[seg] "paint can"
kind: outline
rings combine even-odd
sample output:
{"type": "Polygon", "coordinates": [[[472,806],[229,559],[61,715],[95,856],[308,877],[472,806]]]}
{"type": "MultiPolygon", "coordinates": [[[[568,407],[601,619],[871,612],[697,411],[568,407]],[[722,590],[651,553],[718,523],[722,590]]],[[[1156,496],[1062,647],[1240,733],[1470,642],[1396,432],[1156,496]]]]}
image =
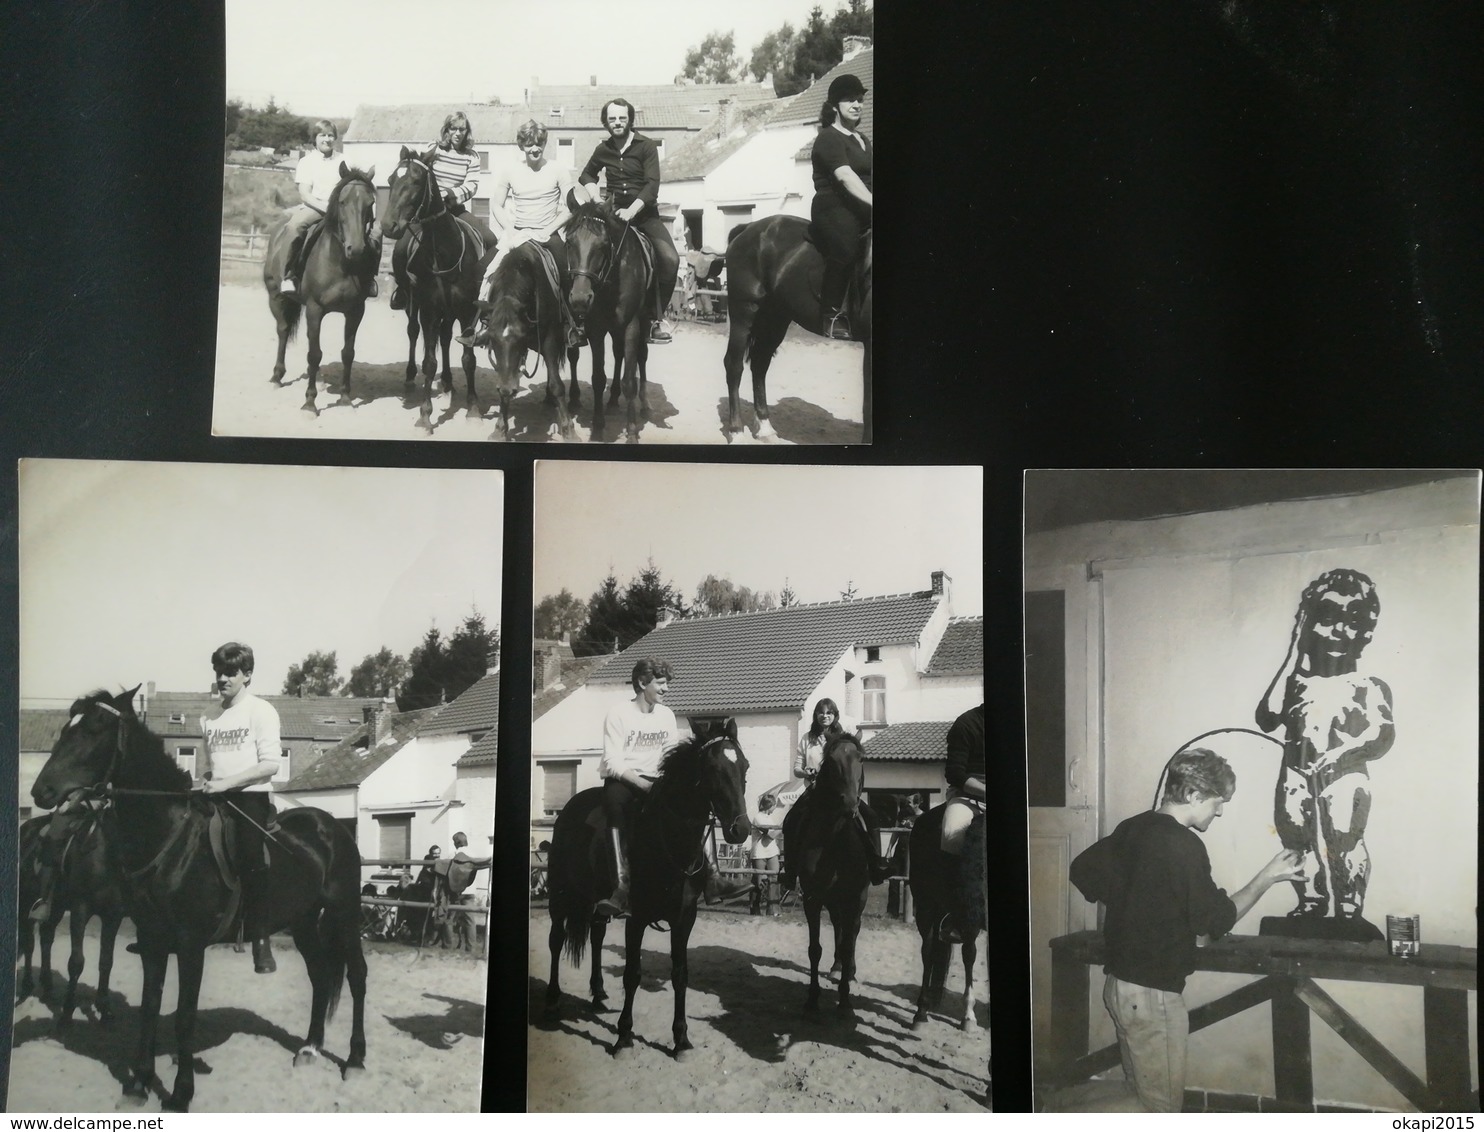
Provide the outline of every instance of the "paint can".
{"type": "Polygon", "coordinates": [[[1387,935],[1390,953],[1397,958],[1417,958],[1420,950],[1420,915],[1387,915],[1387,935]]]}

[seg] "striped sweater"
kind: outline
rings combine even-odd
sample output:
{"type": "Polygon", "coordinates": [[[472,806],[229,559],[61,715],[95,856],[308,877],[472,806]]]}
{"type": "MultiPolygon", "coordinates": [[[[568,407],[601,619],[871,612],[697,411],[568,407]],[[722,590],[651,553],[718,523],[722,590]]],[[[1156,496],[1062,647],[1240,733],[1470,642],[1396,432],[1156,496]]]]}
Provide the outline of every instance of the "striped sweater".
{"type": "Polygon", "coordinates": [[[456,204],[465,205],[476,193],[480,168],[480,155],[476,152],[462,153],[434,144],[433,149],[432,168],[440,190],[446,192],[452,190],[456,204]]]}

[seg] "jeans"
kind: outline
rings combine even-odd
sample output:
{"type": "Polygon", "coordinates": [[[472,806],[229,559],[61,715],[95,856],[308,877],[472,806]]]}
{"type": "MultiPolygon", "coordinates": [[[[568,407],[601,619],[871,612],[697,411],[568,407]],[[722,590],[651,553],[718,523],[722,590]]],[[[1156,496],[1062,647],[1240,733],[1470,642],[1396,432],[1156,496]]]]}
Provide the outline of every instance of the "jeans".
{"type": "Polygon", "coordinates": [[[1103,998],[1117,1032],[1124,1074],[1144,1107],[1150,1112],[1180,1112],[1183,1104],[1188,1030],[1188,1014],[1181,994],[1152,988],[1120,980],[1110,974],[1106,979],[1103,998]]]}

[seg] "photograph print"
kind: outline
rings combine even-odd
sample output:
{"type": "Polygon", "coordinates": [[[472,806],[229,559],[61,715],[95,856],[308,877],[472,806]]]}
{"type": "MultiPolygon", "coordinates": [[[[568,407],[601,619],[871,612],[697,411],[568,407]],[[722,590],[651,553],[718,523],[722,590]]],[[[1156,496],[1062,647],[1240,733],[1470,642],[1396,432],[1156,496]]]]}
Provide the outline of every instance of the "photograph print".
{"type": "Polygon", "coordinates": [[[849,444],[870,443],[874,9],[868,0],[841,0],[832,12],[807,0],[762,0],[746,5],[650,0],[624,5],[575,0],[547,4],[438,0],[414,20],[386,0],[228,0],[222,242],[212,433],[220,436],[733,444],[849,444]]]}
{"type": "Polygon", "coordinates": [[[528,1106],[531,1111],[985,1111],[989,1104],[983,627],[982,468],[687,465],[540,461],[536,464],[533,550],[534,640],[531,749],[528,1106]],[[745,531],[761,501],[767,501],[768,534],[745,531]]]}
{"type": "Polygon", "coordinates": [[[1025,601],[1032,1003],[1036,1102],[1041,1111],[1325,1111],[1402,1113],[1477,1110],[1478,691],[1479,477],[1478,471],[1117,471],[1026,472],[1025,601]]]}
{"type": "Polygon", "coordinates": [[[18,957],[8,1111],[382,1112],[480,1110],[498,711],[503,496],[500,472],[25,459],[20,466],[20,683],[18,957]]]}

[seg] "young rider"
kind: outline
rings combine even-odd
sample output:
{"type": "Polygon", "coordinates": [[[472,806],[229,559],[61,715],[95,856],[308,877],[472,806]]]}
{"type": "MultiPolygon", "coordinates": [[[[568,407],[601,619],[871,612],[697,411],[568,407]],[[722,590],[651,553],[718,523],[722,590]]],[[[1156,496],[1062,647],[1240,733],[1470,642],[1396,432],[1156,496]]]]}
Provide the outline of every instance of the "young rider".
{"type": "MultiPolygon", "coordinates": [[[[314,124],[315,149],[302,156],[297,166],[295,178],[301,202],[289,212],[287,231],[289,238],[285,252],[279,291],[283,294],[297,294],[302,282],[302,262],[303,242],[310,227],[324,216],[331,196],[341,178],[340,169],[344,161],[334,153],[338,132],[333,122],[322,118],[314,124]]],[[[375,297],[379,290],[373,273],[367,297],[375,297]]],[[[380,238],[377,234],[374,245],[378,257],[380,253],[380,238]]]]}

